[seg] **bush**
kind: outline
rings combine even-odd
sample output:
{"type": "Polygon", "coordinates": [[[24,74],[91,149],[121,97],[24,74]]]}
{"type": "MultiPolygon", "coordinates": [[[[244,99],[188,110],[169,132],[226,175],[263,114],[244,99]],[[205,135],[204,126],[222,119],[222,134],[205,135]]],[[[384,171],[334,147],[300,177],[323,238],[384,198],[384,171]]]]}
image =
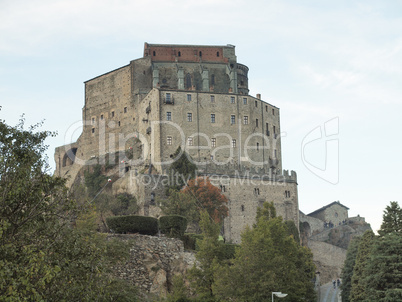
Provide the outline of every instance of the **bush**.
{"type": "Polygon", "coordinates": [[[141,216],[133,215],[131,216],[120,216],[108,217],[106,220],[109,229],[116,233],[138,233],[146,235],[154,235],[158,233],[158,220],[153,217],[141,216]]]}
{"type": "Polygon", "coordinates": [[[235,257],[235,251],[236,247],[239,247],[239,245],[233,244],[222,244],[222,258],[227,260],[236,258],[235,257]]]}
{"type": "Polygon", "coordinates": [[[187,227],[187,220],[185,217],[178,215],[170,215],[168,216],[163,216],[159,218],[160,229],[161,233],[165,234],[171,237],[174,237],[179,238],[183,236],[185,231],[187,227]]]}
{"type": "Polygon", "coordinates": [[[203,235],[202,234],[186,233],[188,234],[184,234],[180,239],[183,241],[184,245],[184,248],[188,250],[198,250],[198,246],[197,241],[199,242],[200,241],[203,239],[203,235]]]}

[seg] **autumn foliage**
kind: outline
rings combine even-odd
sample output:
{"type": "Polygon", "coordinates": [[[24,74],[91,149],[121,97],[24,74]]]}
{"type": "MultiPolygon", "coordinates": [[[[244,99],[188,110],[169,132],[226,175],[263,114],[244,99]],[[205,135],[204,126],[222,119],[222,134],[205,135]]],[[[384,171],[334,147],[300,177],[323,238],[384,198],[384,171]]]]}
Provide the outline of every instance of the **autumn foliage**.
{"type": "Polygon", "coordinates": [[[208,177],[200,177],[193,179],[189,180],[188,185],[183,189],[183,193],[190,194],[195,197],[197,202],[197,206],[202,209],[205,209],[216,223],[222,222],[224,218],[228,216],[228,210],[227,206],[228,200],[220,191],[218,188],[212,185],[208,177]]]}

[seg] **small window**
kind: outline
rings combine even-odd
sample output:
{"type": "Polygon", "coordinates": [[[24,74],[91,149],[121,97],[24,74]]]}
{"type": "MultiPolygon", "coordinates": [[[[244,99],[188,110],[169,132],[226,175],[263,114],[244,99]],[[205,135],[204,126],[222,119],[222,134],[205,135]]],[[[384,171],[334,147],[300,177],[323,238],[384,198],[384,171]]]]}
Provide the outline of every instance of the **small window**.
{"type": "Polygon", "coordinates": [[[246,105],[247,105],[247,98],[243,98],[243,104],[246,105]]]}
{"type": "Polygon", "coordinates": [[[220,55],[219,51],[217,51],[217,57],[221,56],[220,55]]]}
{"type": "Polygon", "coordinates": [[[187,120],[188,122],[192,122],[192,113],[187,113],[187,120]]]}
{"type": "Polygon", "coordinates": [[[266,135],[269,136],[269,125],[270,124],[266,123],[266,135]]]}
{"type": "Polygon", "coordinates": [[[275,148],[274,153],[274,158],[277,158],[277,150],[275,148]]]}
{"type": "Polygon", "coordinates": [[[172,145],[172,136],[167,136],[167,145],[172,145]]]}
{"type": "Polygon", "coordinates": [[[182,52],[178,51],[178,56],[181,57],[181,53],[182,52]]]}
{"type": "Polygon", "coordinates": [[[231,103],[234,104],[235,102],[235,97],[233,96],[231,96],[231,103]]]}
{"type": "Polygon", "coordinates": [[[236,148],[236,139],[232,139],[232,148],[236,148]]]}
{"type": "Polygon", "coordinates": [[[245,206],[243,205],[241,205],[241,211],[244,212],[245,210],[245,206]]]}
{"type": "Polygon", "coordinates": [[[193,146],[193,138],[192,137],[188,137],[188,146],[193,146]]]}
{"type": "Polygon", "coordinates": [[[255,195],[260,195],[260,191],[259,188],[255,188],[254,191],[255,195]]]}
{"type": "Polygon", "coordinates": [[[121,123],[122,122],[118,121],[118,125],[120,128],[121,123]]]}
{"type": "Polygon", "coordinates": [[[95,133],[95,128],[92,128],[91,132],[94,133],[95,133]]]}
{"type": "Polygon", "coordinates": [[[272,109],[272,115],[275,115],[275,111],[276,110],[272,109]]]}
{"type": "Polygon", "coordinates": [[[156,52],[154,50],[153,52],[153,56],[156,56],[156,52]]]}
{"type": "Polygon", "coordinates": [[[267,113],[268,111],[268,106],[266,104],[265,109],[267,113]]]}
{"type": "Polygon", "coordinates": [[[258,103],[255,99],[255,107],[258,107],[258,103]]]}
{"type": "Polygon", "coordinates": [[[247,125],[248,123],[248,116],[244,116],[244,124],[247,125]]]}
{"type": "Polygon", "coordinates": [[[187,101],[191,101],[191,94],[187,94],[187,101]]]}
{"type": "Polygon", "coordinates": [[[112,111],[111,114],[112,119],[115,115],[115,111],[112,111]]]}
{"type": "Polygon", "coordinates": [[[273,133],[276,134],[276,128],[277,127],[273,126],[273,133]]]}
{"type": "Polygon", "coordinates": [[[171,93],[166,93],[166,103],[171,103],[171,93]]]}
{"type": "Polygon", "coordinates": [[[95,124],[95,118],[93,118],[92,117],[91,122],[92,125],[95,124]]]}
{"type": "Polygon", "coordinates": [[[100,117],[101,121],[102,120],[104,119],[104,115],[102,114],[100,117]]]}
{"type": "Polygon", "coordinates": [[[202,51],[199,51],[199,56],[202,57],[202,51]]]}
{"type": "Polygon", "coordinates": [[[231,124],[235,124],[235,115],[231,115],[231,124]]]}
{"type": "Polygon", "coordinates": [[[257,153],[259,150],[259,143],[257,141],[256,146],[257,153]]]}
{"type": "Polygon", "coordinates": [[[210,158],[212,161],[214,159],[213,155],[211,155],[210,158]]]}
{"type": "Polygon", "coordinates": [[[167,120],[170,121],[172,120],[171,117],[172,119],[171,112],[167,112],[167,120]]]}
{"type": "Polygon", "coordinates": [[[127,107],[124,107],[124,113],[127,113],[127,107]]]}
{"type": "Polygon", "coordinates": [[[215,77],[213,74],[211,77],[211,85],[215,85],[215,77]]]}
{"type": "Polygon", "coordinates": [[[211,123],[215,123],[215,114],[211,114],[211,123]]]}
{"type": "Polygon", "coordinates": [[[215,96],[213,95],[209,96],[211,97],[211,103],[215,103],[215,96]]]}
{"type": "Polygon", "coordinates": [[[211,141],[211,145],[212,147],[216,147],[216,138],[212,138],[211,141]]]}
{"type": "Polygon", "coordinates": [[[256,127],[259,127],[259,122],[257,118],[256,121],[256,127]]]}

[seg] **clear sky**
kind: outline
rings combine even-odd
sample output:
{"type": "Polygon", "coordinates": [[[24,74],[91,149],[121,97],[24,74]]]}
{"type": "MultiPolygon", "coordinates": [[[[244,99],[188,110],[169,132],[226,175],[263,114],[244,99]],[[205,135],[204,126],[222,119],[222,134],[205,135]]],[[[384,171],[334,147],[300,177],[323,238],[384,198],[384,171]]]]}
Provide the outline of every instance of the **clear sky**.
{"type": "Polygon", "coordinates": [[[272,1],[214,0],[192,1],[172,0],[168,1],[108,0],[0,0],[0,118],[11,124],[15,124],[24,112],[29,125],[45,119],[44,129],[58,131],[59,135],[48,140],[50,165],[54,168],[53,152],[55,147],[72,141],[67,129],[81,119],[81,112],[84,102],[84,81],[127,64],[132,60],[142,57],[144,42],[173,44],[236,45],[237,61],[250,67],[249,75],[250,95],[261,93],[262,99],[281,108],[283,168],[297,171],[300,209],[306,214],[337,200],[350,208],[349,216],[361,215],[377,230],[381,224],[383,211],[390,201],[399,201],[402,194],[401,176],[402,164],[401,118],[402,112],[402,2],[393,0],[373,1],[369,0],[355,1],[272,1]]]}

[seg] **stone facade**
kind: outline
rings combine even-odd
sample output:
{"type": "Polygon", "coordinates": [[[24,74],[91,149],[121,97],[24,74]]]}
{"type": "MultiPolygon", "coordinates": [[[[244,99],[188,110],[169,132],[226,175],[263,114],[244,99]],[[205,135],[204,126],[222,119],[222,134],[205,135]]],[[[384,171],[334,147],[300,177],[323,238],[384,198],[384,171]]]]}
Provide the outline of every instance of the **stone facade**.
{"type": "Polygon", "coordinates": [[[144,57],[132,61],[127,65],[85,82],[85,105],[83,109],[83,131],[76,143],[55,148],[56,175],[70,177],[67,183],[71,187],[82,166],[94,164],[108,164],[108,158],[114,158],[114,154],[118,154],[120,180],[114,182],[113,189],[116,193],[124,191],[134,194],[142,206],[141,213],[147,215],[158,215],[158,211],[150,199],[152,193],[155,199],[164,197],[163,186],[154,179],[149,185],[133,184],[132,177],[134,170],[137,175],[165,175],[174,159],[173,155],[179,146],[197,165],[200,175],[211,176],[225,176],[228,183],[224,186],[220,180],[216,184],[229,199],[229,216],[225,222],[225,238],[239,243],[241,230],[247,225],[253,225],[257,208],[265,201],[274,201],[278,214],[294,221],[298,227],[298,205],[296,172],[283,172],[282,164],[279,108],[262,100],[260,94],[255,97],[248,95],[248,67],[237,62],[234,46],[166,45],[144,43],[144,57]],[[127,154],[130,149],[134,155],[130,159],[127,154]]]}
{"type": "Polygon", "coordinates": [[[348,220],[348,212],[349,208],[343,205],[338,201],[336,201],[313,212],[309,214],[308,215],[308,216],[313,217],[319,219],[324,222],[331,223],[336,226],[337,225],[343,224],[344,221],[348,220]]]}

